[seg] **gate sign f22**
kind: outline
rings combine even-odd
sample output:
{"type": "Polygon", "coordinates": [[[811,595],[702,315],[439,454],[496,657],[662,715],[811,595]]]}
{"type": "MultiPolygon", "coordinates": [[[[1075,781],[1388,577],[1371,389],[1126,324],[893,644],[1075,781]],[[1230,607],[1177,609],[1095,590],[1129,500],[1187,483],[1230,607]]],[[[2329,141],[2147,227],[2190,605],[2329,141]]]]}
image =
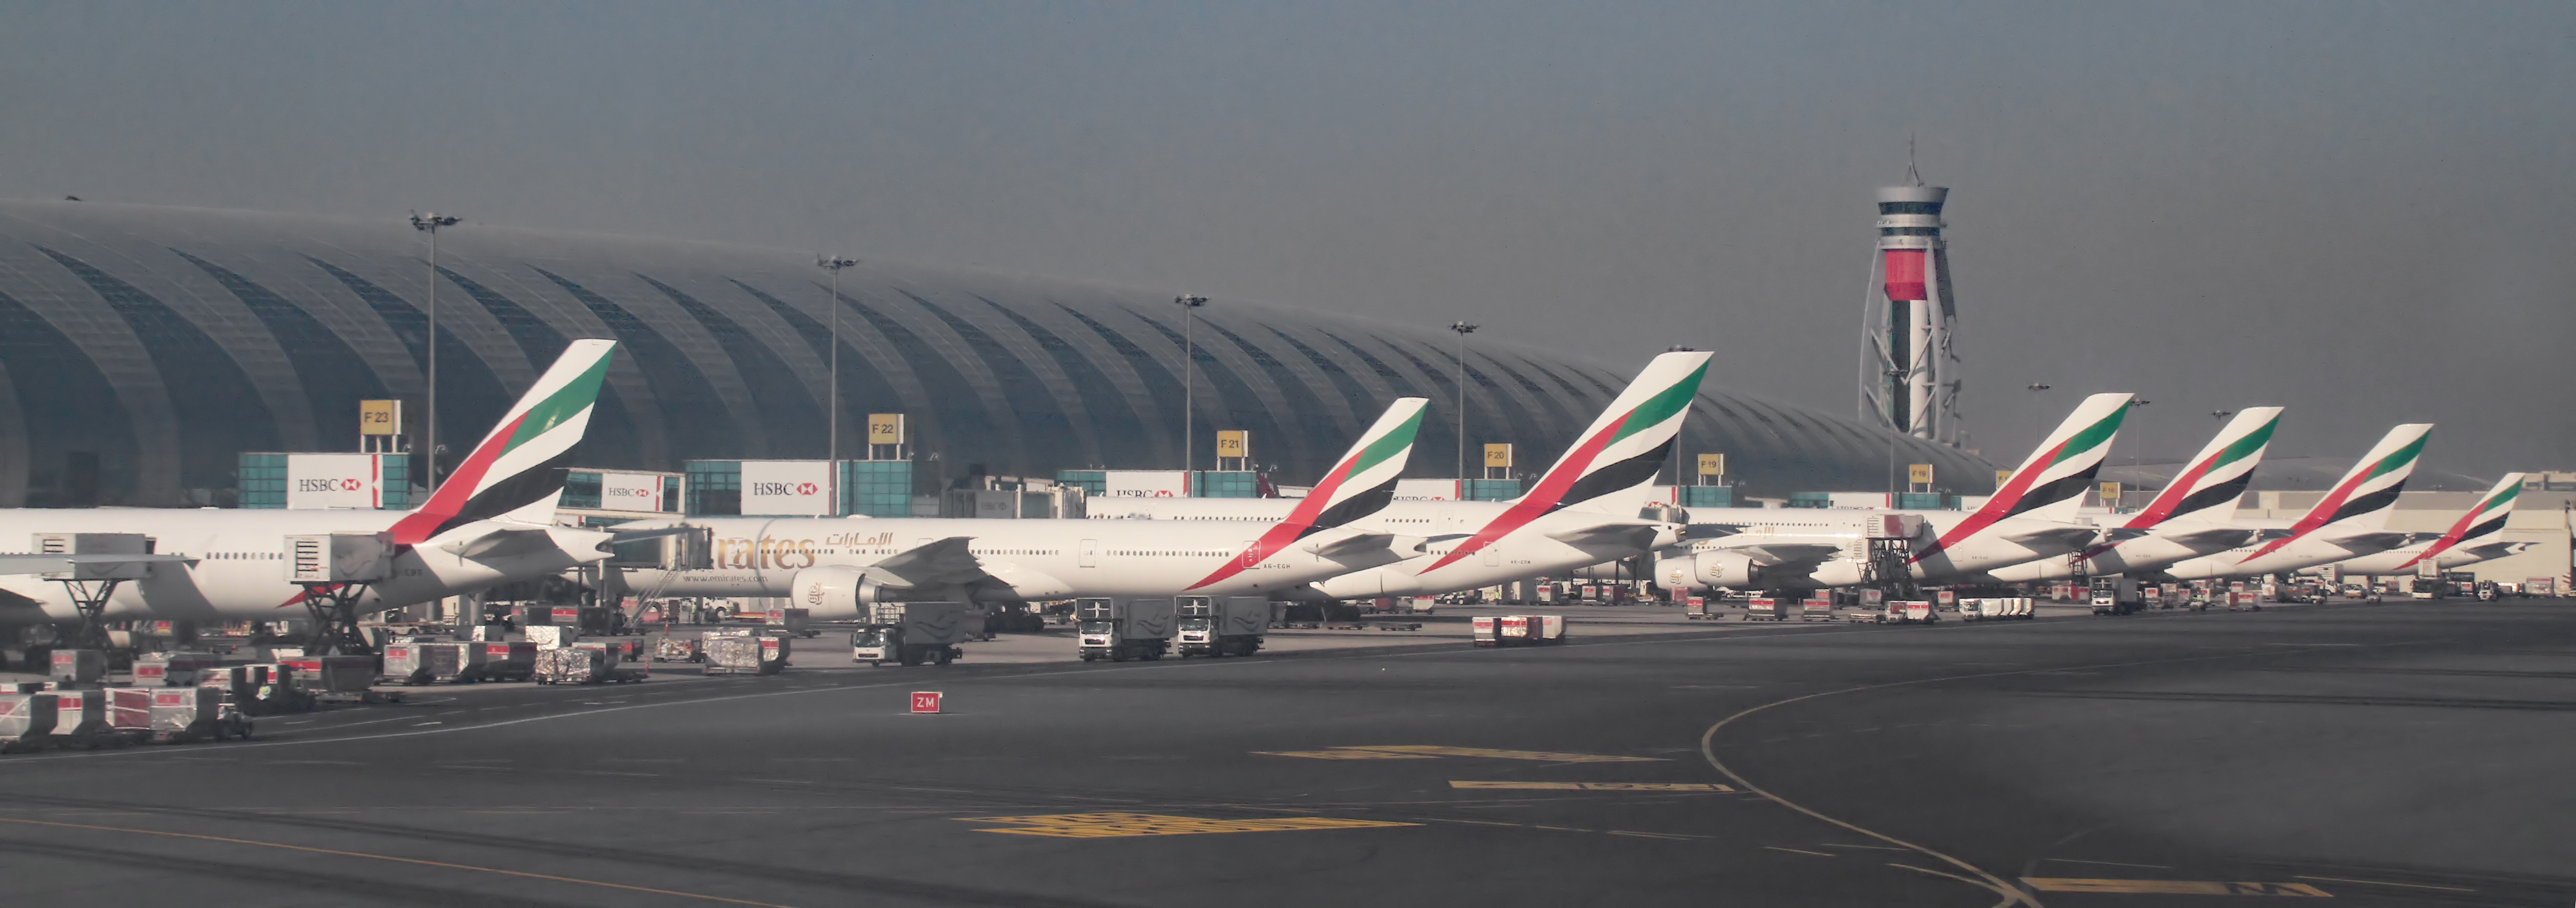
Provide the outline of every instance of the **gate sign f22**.
{"type": "Polygon", "coordinates": [[[286,507],[292,509],[373,509],[381,506],[381,479],[378,471],[379,457],[372,454],[290,454],[288,458],[286,507]]]}
{"type": "Polygon", "coordinates": [[[830,463],[825,461],[742,461],[741,466],[740,513],[747,515],[778,516],[827,516],[832,515],[830,463]]]}

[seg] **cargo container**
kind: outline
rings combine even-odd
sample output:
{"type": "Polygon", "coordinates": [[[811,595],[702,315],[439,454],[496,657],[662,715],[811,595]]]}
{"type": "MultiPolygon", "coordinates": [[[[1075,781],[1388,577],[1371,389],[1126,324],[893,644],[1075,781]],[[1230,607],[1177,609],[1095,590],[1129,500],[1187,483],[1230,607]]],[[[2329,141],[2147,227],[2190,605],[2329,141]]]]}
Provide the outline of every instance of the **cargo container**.
{"type": "Polygon", "coordinates": [[[530,641],[487,641],[471,645],[479,648],[482,656],[472,668],[474,680],[499,681],[527,681],[533,677],[538,646],[530,641]]]}
{"type": "Polygon", "coordinates": [[[959,602],[911,602],[903,603],[877,603],[870,606],[866,624],[851,634],[852,661],[878,666],[890,661],[906,666],[917,666],[926,661],[945,666],[964,654],[959,645],[971,637],[974,630],[969,607],[959,602]]]}
{"type": "Polygon", "coordinates": [[[281,660],[283,664],[297,672],[302,687],[309,693],[336,695],[362,694],[368,691],[376,677],[375,657],[359,655],[332,655],[281,660]]]}
{"type": "MultiPolygon", "coordinates": [[[[1177,651],[1180,656],[1206,655],[1215,657],[1252,655],[1262,647],[1272,604],[1266,597],[1193,597],[1178,599],[1177,651]]],[[[1421,614],[1431,611],[1426,597],[1414,606],[1421,614]]]]}
{"type": "Polygon", "coordinates": [[[1747,609],[1743,620],[1752,621],[1782,621],[1784,617],[1777,599],[1769,597],[1760,597],[1747,600],[1747,609]]]}
{"type": "Polygon", "coordinates": [[[709,631],[704,640],[706,673],[710,675],[723,674],[746,674],[765,675],[780,672],[786,665],[789,648],[785,637],[752,634],[748,629],[709,631]]]}
{"type": "Polygon", "coordinates": [[[1708,598],[1703,596],[1693,595],[1686,598],[1685,617],[1690,620],[1701,620],[1719,617],[1708,598]]]}
{"type": "Polygon", "coordinates": [[[579,630],[577,626],[567,625],[537,625],[524,628],[522,634],[526,640],[540,650],[548,650],[572,645],[579,639],[579,630]]]}
{"type": "Polygon", "coordinates": [[[121,743],[108,724],[107,699],[100,689],[78,690],[66,689],[53,692],[56,716],[51,738],[55,746],[94,749],[121,743]]]}
{"type": "Polygon", "coordinates": [[[1543,645],[1561,643],[1565,639],[1566,621],[1562,615],[1506,615],[1498,618],[1498,645],[1508,646],[1523,645],[1543,645]]]}
{"type": "Polygon", "coordinates": [[[703,660],[702,641],[692,638],[665,636],[654,639],[652,662],[698,662],[703,660]]]}
{"type": "Polygon", "coordinates": [[[149,732],[153,740],[165,743],[184,743],[203,740],[220,741],[228,736],[248,740],[253,728],[251,720],[227,703],[223,694],[212,688],[200,688],[150,691],[149,732]]]}
{"type": "Polygon", "coordinates": [[[51,745],[51,737],[57,725],[57,696],[53,693],[0,693],[0,753],[39,750],[51,745]]]}
{"type": "Polygon", "coordinates": [[[56,650],[51,653],[51,679],[59,683],[75,685],[88,685],[101,683],[107,671],[107,659],[104,650],[56,650]]]}
{"type": "Polygon", "coordinates": [[[534,670],[534,681],[540,685],[596,683],[607,678],[606,654],[604,650],[585,647],[559,647],[539,651],[534,670]]]}
{"type": "Polygon", "coordinates": [[[1501,645],[1499,634],[1499,618],[1495,616],[1472,616],[1471,621],[1471,636],[1475,646],[1488,647],[1501,645]]]}
{"type": "Polygon", "coordinates": [[[1811,596],[1802,602],[1801,621],[1815,620],[1834,621],[1833,600],[1828,596],[1811,596]]]}
{"type": "Polygon", "coordinates": [[[219,658],[210,653],[196,652],[148,653],[135,658],[133,670],[134,684],[145,686],[191,687],[197,684],[202,673],[219,665],[219,658]]]}
{"type": "Polygon", "coordinates": [[[1081,659],[1087,662],[1102,658],[1123,662],[1129,659],[1156,660],[1168,651],[1176,619],[1176,605],[1172,599],[1126,599],[1087,598],[1076,600],[1078,648],[1081,659]]]}

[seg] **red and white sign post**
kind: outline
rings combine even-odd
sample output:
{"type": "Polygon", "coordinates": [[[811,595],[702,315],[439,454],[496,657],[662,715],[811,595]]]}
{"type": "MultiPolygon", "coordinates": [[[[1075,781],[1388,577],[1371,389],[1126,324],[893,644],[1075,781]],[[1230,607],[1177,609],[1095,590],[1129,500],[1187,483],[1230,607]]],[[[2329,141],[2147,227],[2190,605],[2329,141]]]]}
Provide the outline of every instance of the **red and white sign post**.
{"type": "Polygon", "coordinates": [[[940,692],[912,692],[910,696],[910,712],[914,714],[938,714],[942,712],[943,699],[944,695],[940,692]]]}

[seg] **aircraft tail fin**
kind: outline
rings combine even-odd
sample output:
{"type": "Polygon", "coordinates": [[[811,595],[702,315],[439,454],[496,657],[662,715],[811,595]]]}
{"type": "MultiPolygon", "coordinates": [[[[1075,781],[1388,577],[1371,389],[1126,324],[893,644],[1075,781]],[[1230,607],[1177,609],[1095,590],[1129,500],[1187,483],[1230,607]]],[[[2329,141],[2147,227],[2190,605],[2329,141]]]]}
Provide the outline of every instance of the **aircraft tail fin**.
{"type": "Polygon", "coordinates": [[[499,517],[539,525],[551,523],[555,504],[560,499],[570,455],[586,431],[615,346],[614,340],[575,339],[421,506],[397,522],[392,531],[398,544],[417,545],[459,525],[499,517]]]}
{"type": "Polygon", "coordinates": [[[2147,506],[2124,525],[2130,529],[2147,529],[2171,519],[2194,518],[2221,523],[2232,517],[2271,438],[2283,408],[2277,407],[2252,407],[2238,412],[2147,506]]]}

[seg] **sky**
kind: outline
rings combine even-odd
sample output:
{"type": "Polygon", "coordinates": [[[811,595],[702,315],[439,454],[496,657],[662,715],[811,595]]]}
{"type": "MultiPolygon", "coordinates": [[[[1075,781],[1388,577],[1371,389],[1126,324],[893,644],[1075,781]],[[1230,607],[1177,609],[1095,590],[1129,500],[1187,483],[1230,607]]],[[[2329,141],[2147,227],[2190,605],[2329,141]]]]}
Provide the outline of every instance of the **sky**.
{"type": "Polygon", "coordinates": [[[2288,406],[2274,456],[2355,456],[2395,422],[2437,422],[2426,467],[2475,474],[2576,467],[2576,427],[2564,404],[2576,379],[2576,4],[2166,3],[1075,3],[20,3],[0,6],[0,197],[85,199],[396,218],[427,208],[482,223],[765,245],[1100,282],[1429,324],[1480,322],[1480,334],[1620,366],[1680,343],[1719,352],[1710,382],[1847,416],[1854,406],[1876,187],[1903,181],[1909,136],[1924,180],[1946,186],[1966,428],[1991,459],[2015,460],[2086,393],[2120,389],[2147,399],[2122,447],[2178,458],[2213,432],[2212,410],[2288,406]]]}

